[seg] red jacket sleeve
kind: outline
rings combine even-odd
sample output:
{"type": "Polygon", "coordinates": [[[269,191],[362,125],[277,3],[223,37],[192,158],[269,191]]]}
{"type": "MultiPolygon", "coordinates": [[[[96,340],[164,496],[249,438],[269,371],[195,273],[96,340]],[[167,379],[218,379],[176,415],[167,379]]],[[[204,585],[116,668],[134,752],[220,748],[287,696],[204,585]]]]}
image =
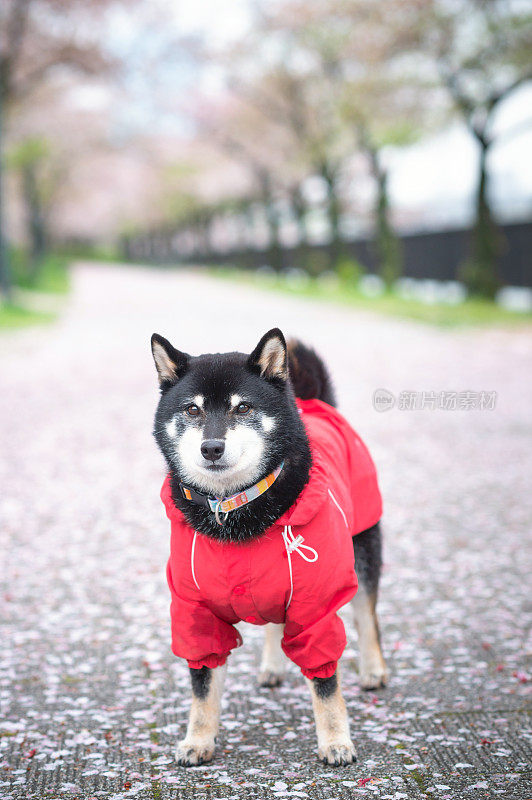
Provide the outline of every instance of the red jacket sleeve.
{"type": "Polygon", "coordinates": [[[175,507],[171,494],[170,476],[167,475],[161,491],[161,498],[165,506],[167,515],[171,522],[172,531],[171,540],[171,555],[167,565],[167,579],[171,595],[170,615],[171,619],[172,651],[176,656],[186,659],[190,668],[215,667],[224,664],[230,651],[242,643],[242,639],[235,627],[216,616],[202,600],[195,587],[190,569],[190,559],[183,552],[189,545],[190,534],[180,511],[175,507]]]}
{"type": "Polygon", "coordinates": [[[174,584],[170,560],[167,566],[167,579],[171,594],[171,608],[172,651],[176,656],[186,659],[190,667],[199,668],[206,666],[212,668],[224,664],[231,650],[243,643],[241,637],[234,626],[217,617],[200,599],[185,598],[177,594],[174,584]]]}
{"type": "Polygon", "coordinates": [[[339,511],[328,502],[313,521],[313,526],[319,525],[322,531],[319,545],[313,542],[311,538],[305,539],[305,544],[316,547],[321,565],[316,571],[316,579],[312,580],[312,563],[304,562],[296,551],[291,554],[294,584],[297,588],[287,610],[282,647],[287,657],[299,666],[306,677],[330,677],[335,671],[346,644],[344,624],[337,612],[344,605],[355,596],[358,586],[354,565],[352,541],[350,532],[330,517],[339,511]],[[297,580],[302,571],[310,571],[311,580],[297,580]]]}
{"type": "Polygon", "coordinates": [[[324,678],[330,677],[336,670],[338,661],[345,649],[346,639],[344,624],[336,611],[354,596],[355,590],[348,589],[338,593],[332,598],[329,606],[320,617],[313,620],[305,620],[304,616],[296,610],[287,616],[282,643],[283,650],[288,657],[301,668],[303,675],[309,678],[319,677],[324,678]]]}

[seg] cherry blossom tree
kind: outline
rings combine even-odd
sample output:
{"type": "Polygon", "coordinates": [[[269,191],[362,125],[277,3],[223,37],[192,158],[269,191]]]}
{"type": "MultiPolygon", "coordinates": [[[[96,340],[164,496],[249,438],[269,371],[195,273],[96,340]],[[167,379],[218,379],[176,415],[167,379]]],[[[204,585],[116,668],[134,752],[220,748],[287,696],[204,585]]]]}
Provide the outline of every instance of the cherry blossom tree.
{"type": "Polygon", "coordinates": [[[475,202],[475,220],[470,261],[464,268],[464,277],[469,288],[474,293],[493,297],[499,285],[497,263],[501,248],[501,235],[497,229],[491,206],[489,186],[489,156],[500,140],[508,138],[511,132],[497,133],[495,129],[496,116],[504,101],[526,82],[532,80],[532,15],[529,4],[504,0],[455,0],[451,3],[440,0],[433,0],[424,6],[422,15],[423,45],[427,59],[435,64],[441,82],[447,91],[455,109],[478,146],[479,158],[475,202]]]}
{"type": "Polygon", "coordinates": [[[107,0],[4,0],[0,6],[0,291],[8,300],[11,295],[11,280],[8,254],[4,230],[2,157],[6,130],[13,107],[25,102],[31,102],[31,93],[59,67],[93,75],[109,69],[110,61],[97,40],[87,35],[87,19],[94,19],[111,1],[107,0]]]}

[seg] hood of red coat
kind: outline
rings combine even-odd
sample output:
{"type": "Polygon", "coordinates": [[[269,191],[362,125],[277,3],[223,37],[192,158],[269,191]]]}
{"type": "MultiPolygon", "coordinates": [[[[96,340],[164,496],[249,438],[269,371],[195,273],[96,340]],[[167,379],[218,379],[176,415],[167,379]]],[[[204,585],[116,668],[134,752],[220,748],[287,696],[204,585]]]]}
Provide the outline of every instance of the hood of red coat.
{"type": "Polygon", "coordinates": [[[311,447],[312,463],[308,482],[294,504],[279,518],[275,524],[282,526],[290,525],[297,526],[308,524],[316,515],[326,500],[329,483],[329,478],[322,457],[315,449],[311,447]]]}

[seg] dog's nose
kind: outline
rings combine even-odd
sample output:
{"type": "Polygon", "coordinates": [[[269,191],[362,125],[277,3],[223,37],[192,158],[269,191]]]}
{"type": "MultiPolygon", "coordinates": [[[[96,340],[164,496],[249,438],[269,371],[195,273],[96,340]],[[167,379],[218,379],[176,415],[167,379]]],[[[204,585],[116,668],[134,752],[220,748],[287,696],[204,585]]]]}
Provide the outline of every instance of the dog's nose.
{"type": "Polygon", "coordinates": [[[205,459],[213,461],[220,459],[224,452],[225,446],[224,440],[216,439],[210,439],[208,440],[204,440],[201,445],[201,453],[205,459]]]}

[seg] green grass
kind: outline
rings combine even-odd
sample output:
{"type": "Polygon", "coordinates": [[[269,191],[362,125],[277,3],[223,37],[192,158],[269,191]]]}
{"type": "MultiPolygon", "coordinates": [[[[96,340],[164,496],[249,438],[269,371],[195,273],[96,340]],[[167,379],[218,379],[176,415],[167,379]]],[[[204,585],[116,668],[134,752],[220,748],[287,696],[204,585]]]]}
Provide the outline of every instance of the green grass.
{"type": "Polygon", "coordinates": [[[71,245],[59,248],[56,253],[70,261],[85,261],[110,262],[123,263],[124,259],[120,246],[118,244],[114,245],[104,244],[86,245],[80,244],[79,246],[71,245]]]}
{"type": "Polygon", "coordinates": [[[45,257],[35,276],[30,274],[26,257],[20,250],[12,250],[11,255],[11,266],[13,283],[21,288],[45,293],[66,294],[70,287],[68,267],[69,259],[65,256],[52,253],[45,257]]]}
{"type": "Polygon", "coordinates": [[[45,257],[37,273],[33,276],[30,272],[27,258],[23,251],[17,248],[12,248],[10,252],[10,264],[14,293],[15,302],[2,304],[0,299],[0,331],[10,330],[27,327],[38,324],[50,323],[57,317],[53,311],[46,310],[50,302],[44,302],[43,294],[58,295],[64,295],[69,291],[70,285],[68,266],[69,259],[62,255],[50,254],[45,257]],[[17,289],[21,290],[17,295],[17,289]]]}
{"type": "Polygon", "coordinates": [[[51,313],[30,310],[20,306],[19,305],[0,305],[0,330],[8,330],[40,324],[44,324],[53,321],[55,315],[51,313]]]}
{"type": "Polygon", "coordinates": [[[355,286],[342,283],[326,283],[313,279],[295,283],[284,275],[263,275],[227,267],[220,267],[211,269],[209,273],[220,279],[238,281],[264,290],[335,303],[341,305],[418,321],[439,326],[448,327],[488,325],[510,325],[532,323],[532,314],[511,311],[487,300],[472,298],[453,306],[445,303],[429,304],[413,299],[406,299],[390,291],[376,297],[368,297],[355,286]]]}

